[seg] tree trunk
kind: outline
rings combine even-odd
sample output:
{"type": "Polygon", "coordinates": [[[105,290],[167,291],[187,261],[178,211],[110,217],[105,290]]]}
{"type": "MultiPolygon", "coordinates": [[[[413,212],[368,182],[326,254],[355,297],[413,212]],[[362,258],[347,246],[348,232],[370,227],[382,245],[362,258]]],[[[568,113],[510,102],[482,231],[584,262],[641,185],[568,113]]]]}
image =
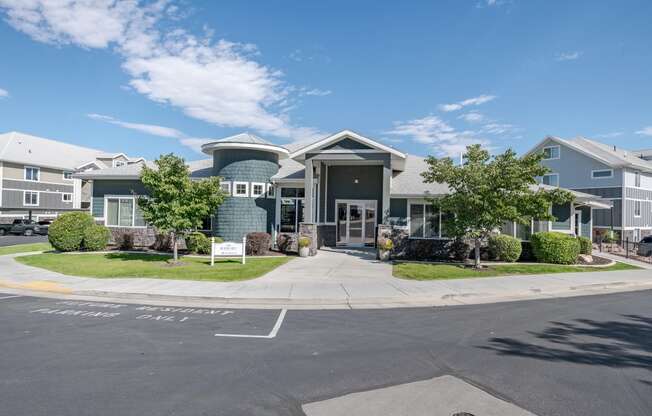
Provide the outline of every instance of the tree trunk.
{"type": "Polygon", "coordinates": [[[171,235],[173,243],[173,259],[174,263],[177,263],[178,261],[178,243],[176,234],[173,232],[172,231],[171,235]]]}
{"type": "Polygon", "coordinates": [[[481,263],[480,254],[481,243],[479,238],[476,238],[475,241],[475,268],[479,268],[481,267],[481,263]]]}

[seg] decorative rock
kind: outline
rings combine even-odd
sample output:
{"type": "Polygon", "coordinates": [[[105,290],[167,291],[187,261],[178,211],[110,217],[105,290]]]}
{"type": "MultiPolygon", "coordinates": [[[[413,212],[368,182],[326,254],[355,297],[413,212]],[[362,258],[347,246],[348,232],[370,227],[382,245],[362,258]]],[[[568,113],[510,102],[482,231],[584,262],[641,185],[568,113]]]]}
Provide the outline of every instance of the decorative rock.
{"type": "Polygon", "coordinates": [[[588,264],[593,263],[593,256],[591,255],[581,254],[577,257],[579,258],[580,262],[588,264]]]}

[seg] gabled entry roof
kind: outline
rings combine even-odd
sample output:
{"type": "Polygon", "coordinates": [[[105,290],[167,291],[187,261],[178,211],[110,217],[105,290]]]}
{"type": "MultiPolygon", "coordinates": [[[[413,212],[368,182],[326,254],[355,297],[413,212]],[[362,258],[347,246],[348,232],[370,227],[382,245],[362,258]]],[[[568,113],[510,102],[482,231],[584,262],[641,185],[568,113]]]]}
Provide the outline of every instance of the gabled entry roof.
{"type": "Polygon", "coordinates": [[[303,160],[306,153],[317,152],[345,139],[349,139],[359,143],[366,147],[366,150],[375,150],[381,152],[386,152],[391,154],[393,158],[406,159],[406,154],[386,145],[358,134],[350,130],[343,130],[339,132],[300,148],[291,153],[290,158],[298,160],[303,160]]]}

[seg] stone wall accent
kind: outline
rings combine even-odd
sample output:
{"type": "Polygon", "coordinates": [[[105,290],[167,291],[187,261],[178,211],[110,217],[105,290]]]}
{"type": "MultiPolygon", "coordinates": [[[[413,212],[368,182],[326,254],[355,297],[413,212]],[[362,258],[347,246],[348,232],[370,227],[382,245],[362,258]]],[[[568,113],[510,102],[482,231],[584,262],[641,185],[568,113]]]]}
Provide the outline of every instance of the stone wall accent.
{"type": "MultiPolygon", "coordinates": [[[[133,237],[134,248],[146,248],[161,249],[154,246],[157,241],[157,235],[161,238],[165,238],[165,236],[160,235],[154,227],[139,228],[123,227],[109,227],[111,234],[109,244],[116,244],[116,242],[122,234],[131,234],[133,237]]],[[[182,238],[179,241],[178,248],[182,250],[186,249],[185,240],[186,239],[182,238]]],[[[101,221],[96,222],[101,224],[101,221]]]]}
{"type": "Polygon", "coordinates": [[[311,223],[300,223],[299,228],[299,237],[306,237],[310,238],[311,242],[310,251],[310,256],[313,256],[317,254],[318,242],[317,224],[311,223]]]}
{"type": "Polygon", "coordinates": [[[396,227],[389,225],[378,225],[378,241],[383,238],[390,238],[394,244],[394,248],[391,254],[391,258],[395,259],[404,260],[441,261],[447,261],[452,260],[452,254],[450,248],[452,240],[446,239],[413,239],[409,238],[408,230],[403,227],[396,227]]]}
{"type": "Polygon", "coordinates": [[[298,233],[289,233],[285,232],[278,234],[276,243],[279,250],[283,252],[298,252],[298,233]],[[283,248],[277,243],[284,240],[286,241],[283,248]]]}

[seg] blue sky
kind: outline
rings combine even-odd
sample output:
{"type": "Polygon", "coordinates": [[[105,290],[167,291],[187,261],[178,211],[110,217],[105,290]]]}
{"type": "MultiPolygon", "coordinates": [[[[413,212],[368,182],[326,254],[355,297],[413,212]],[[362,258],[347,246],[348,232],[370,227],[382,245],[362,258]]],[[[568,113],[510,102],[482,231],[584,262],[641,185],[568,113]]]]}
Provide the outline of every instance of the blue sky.
{"type": "Polygon", "coordinates": [[[309,140],[347,128],[414,154],[455,155],[469,143],[482,143],[497,151],[510,147],[522,153],[548,134],[569,138],[581,135],[632,149],[652,146],[652,1],[461,0],[408,2],[410,6],[391,1],[226,1],[0,0],[0,55],[0,132],[15,130],[88,146],[150,158],[172,151],[192,160],[204,157],[196,150],[203,141],[248,131],[277,143],[309,140]]]}

